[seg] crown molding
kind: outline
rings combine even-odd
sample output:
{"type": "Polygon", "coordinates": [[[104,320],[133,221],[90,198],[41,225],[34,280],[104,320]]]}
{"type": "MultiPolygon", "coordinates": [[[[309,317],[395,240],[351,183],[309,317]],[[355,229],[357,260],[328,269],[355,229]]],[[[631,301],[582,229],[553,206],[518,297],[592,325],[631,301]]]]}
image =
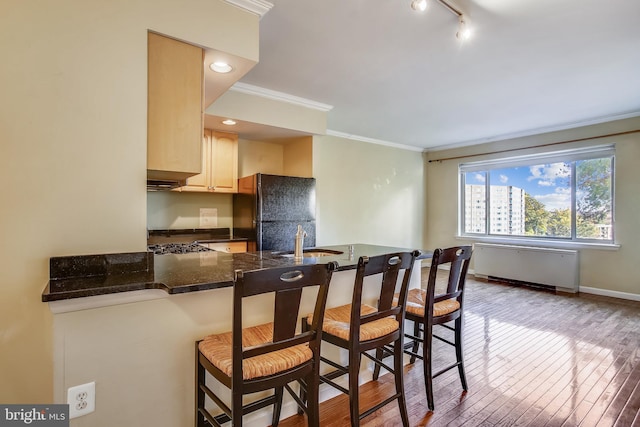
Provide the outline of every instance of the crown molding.
{"type": "Polygon", "coordinates": [[[225,2],[240,8],[254,14],[259,16],[260,20],[273,6],[273,4],[267,1],[261,0],[222,0],[225,2]]]}
{"type": "Polygon", "coordinates": [[[586,120],[565,123],[552,126],[536,128],[513,133],[503,134],[491,137],[484,138],[430,147],[424,150],[429,152],[460,148],[487,143],[498,142],[513,139],[567,130],[620,120],[637,117],[640,117],[640,111],[631,111],[628,112],[612,115],[598,117],[586,120]]]}
{"type": "Polygon", "coordinates": [[[245,83],[237,82],[229,90],[241,93],[258,96],[269,99],[296,105],[325,112],[329,111],[334,107],[332,106],[314,101],[280,92],[275,91],[251,85],[245,83]]]}
{"type": "Polygon", "coordinates": [[[350,134],[342,132],[331,130],[327,130],[326,135],[338,137],[353,140],[380,145],[412,151],[421,152],[425,151],[424,148],[415,146],[396,143],[357,135],[350,134]]]}

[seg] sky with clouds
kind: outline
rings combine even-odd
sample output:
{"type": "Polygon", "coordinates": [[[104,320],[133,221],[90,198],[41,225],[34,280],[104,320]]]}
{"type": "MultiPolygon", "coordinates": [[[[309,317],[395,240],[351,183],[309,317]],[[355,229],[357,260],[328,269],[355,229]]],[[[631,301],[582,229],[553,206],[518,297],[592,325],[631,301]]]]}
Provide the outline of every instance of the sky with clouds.
{"type": "MultiPolygon", "coordinates": [[[[571,203],[570,176],[570,168],[563,162],[559,163],[517,167],[491,170],[491,185],[509,185],[523,189],[530,195],[545,205],[547,210],[566,209],[570,207],[571,203]]],[[[467,184],[483,184],[487,181],[484,173],[470,172],[467,176],[467,184]]]]}

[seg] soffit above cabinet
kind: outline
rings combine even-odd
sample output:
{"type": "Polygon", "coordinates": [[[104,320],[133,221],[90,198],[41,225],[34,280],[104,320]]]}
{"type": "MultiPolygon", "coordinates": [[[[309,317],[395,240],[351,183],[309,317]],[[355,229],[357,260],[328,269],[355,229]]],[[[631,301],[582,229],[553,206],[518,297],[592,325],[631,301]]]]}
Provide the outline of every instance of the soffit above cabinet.
{"type": "Polygon", "coordinates": [[[289,96],[253,86],[238,84],[233,86],[212,104],[205,109],[205,125],[210,128],[233,132],[246,139],[257,139],[278,138],[306,135],[321,135],[326,134],[327,126],[327,112],[331,110],[332,106],[289,96]],[[237,125],[225,128],[220,122],[227,118],[235,120],[237,125]]]}
{"type": "Polygon", "coordinates": [[[204,119],[204,128],[225,132],[232,132],[238,135],[239,139],[264,141],[277,140],[285,138],[293,138],[312,135],[306,132],[262,124],[239,120],[236,121],[236,125],[232,126],[228,126],[221,123],[229,117],[205,114],[204,119]]]}
{"type": "Polygon", "coordinates": [[[212,104],[226,92],[240,79],[256,65],[256,61],[213,49],[205,49],[204,60],[204,84],[205,88],[204,99],[204,107],[206,108],[212,104]],[[226,74],[216,73],[209,68],[212,63],[217,61],[221,61],[225,62],[233,67],[232,71],[226,74]]]}

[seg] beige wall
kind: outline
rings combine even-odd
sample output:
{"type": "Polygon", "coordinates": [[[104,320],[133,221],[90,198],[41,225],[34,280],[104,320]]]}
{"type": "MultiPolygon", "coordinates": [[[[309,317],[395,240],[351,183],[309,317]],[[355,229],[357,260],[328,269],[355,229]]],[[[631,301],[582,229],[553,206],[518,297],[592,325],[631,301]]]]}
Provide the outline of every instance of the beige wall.
{"type": "MultiPolygon", "coordinates": [[[[47,281],[49,256],[134,251],[144,250],[146,241],[146,52],[147,29],[258,61],[258,17],[217,0],[141,0],[94,2],[67,0],[52,2],[6,0],[0,15],[0,49],[3,53],[3,65],[0,69],[0,171],[3,206],[0,212],[0,290],[0,403],[50,403],[53,398],[53,318],[47,305],[39,301],[47,281]]],[[[73,382],[91,380],[94,372],[100,368],[87,360],[87,366],[59,366],[56,375],[73,374],[73,382]]],[[[63,377],[61,388],[72,386],[63,377]]]]}
{"type": "Polygon", "coordinates": [[[293,138],[287,141],[283,142],[285,144],[283,153],[284,173],[285,175],[290,176],[313,177],[313,136],[304,136],[306,137],[293,138]]]}
{"type": "Polygon", "coordinates": [[[557,146],[526,149],[534,145],[586,138],[640,129],[640,118],[625,120],[546,134],[453,150],[429,152],[425,160],[462,156],[463,158],[438,162],[425,162],[428,200],[426,215],[426,247],[441,247],[474,241],[456,238],[458,203],[458,164],[464,162],[592,145],[616,143],[615,176],[615,237],[620,249],[614,250],[580,249],[580,288],[585,291],[627,298],[640,298],[640,279],[635,271],[638,260],[636,245],[640,238],[639,220],[640,216],[640,180],[638,172],[640,157],[640,132],[613,137],[594,139],[557,146]],[[473,154],[488,153],[514,148],[522,149],[514,152],[473,157],[465,157],[473,154]]]}
{"type": "Polygon", "coordinates": [[[401,149],[330,136],[315,136],[313,147],[313,165],[314,175],[317,179],[317,245],[353,243],[362,243],[412,248],[423,248],[424,185],[422,156],[420,152],[401,149]]]}
{"type": "Polygon", "coordinates": [[[217,228],[229,228],[233,227],[232,194],[185,192],[147,192],[147,228],[151,230],[164,229],[184,229],[201,228],[200,223],[200,208],[217,208],[217,228]]]}
{"type": "Polygon", "coordinates": [[[239,161],[238,172],[238,177],[244,177],[258,173],[262,173],[278,175],[284,173],[284,149],[283,145],[271,142],[257,141],[239,139],[238,144],[238,157],[239,161]]]}
{"type": "Polygon", "coordinates": [[[308,136],[290,138],[265,141],[249,140],[240,139],[238,153],[239,162],[238,171],[238,176],[243,177],[259,173],[290,176],[313,177],[312,147],[314,137],[308,136]]]}

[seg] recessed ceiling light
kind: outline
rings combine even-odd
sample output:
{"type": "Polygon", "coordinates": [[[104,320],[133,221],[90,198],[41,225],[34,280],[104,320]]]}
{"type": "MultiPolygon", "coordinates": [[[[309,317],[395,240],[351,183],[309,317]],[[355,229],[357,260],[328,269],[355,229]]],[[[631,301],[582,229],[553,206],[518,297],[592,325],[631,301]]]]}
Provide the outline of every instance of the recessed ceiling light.
{"type": "Polygon", "coordinates": [[[228,73],[233,70],[233,67],[227,63],[222,61],[217,61],[210,64],[210,69],[214,71],[214,72],[223,73],[228,73]]]}
{"type": "Polygon", "coordinates": [[[230,125],[231,126],[236,124],[236,121],[235,121],[231,119],[227,119],[221,122],[226,125],[230,125]]]}

